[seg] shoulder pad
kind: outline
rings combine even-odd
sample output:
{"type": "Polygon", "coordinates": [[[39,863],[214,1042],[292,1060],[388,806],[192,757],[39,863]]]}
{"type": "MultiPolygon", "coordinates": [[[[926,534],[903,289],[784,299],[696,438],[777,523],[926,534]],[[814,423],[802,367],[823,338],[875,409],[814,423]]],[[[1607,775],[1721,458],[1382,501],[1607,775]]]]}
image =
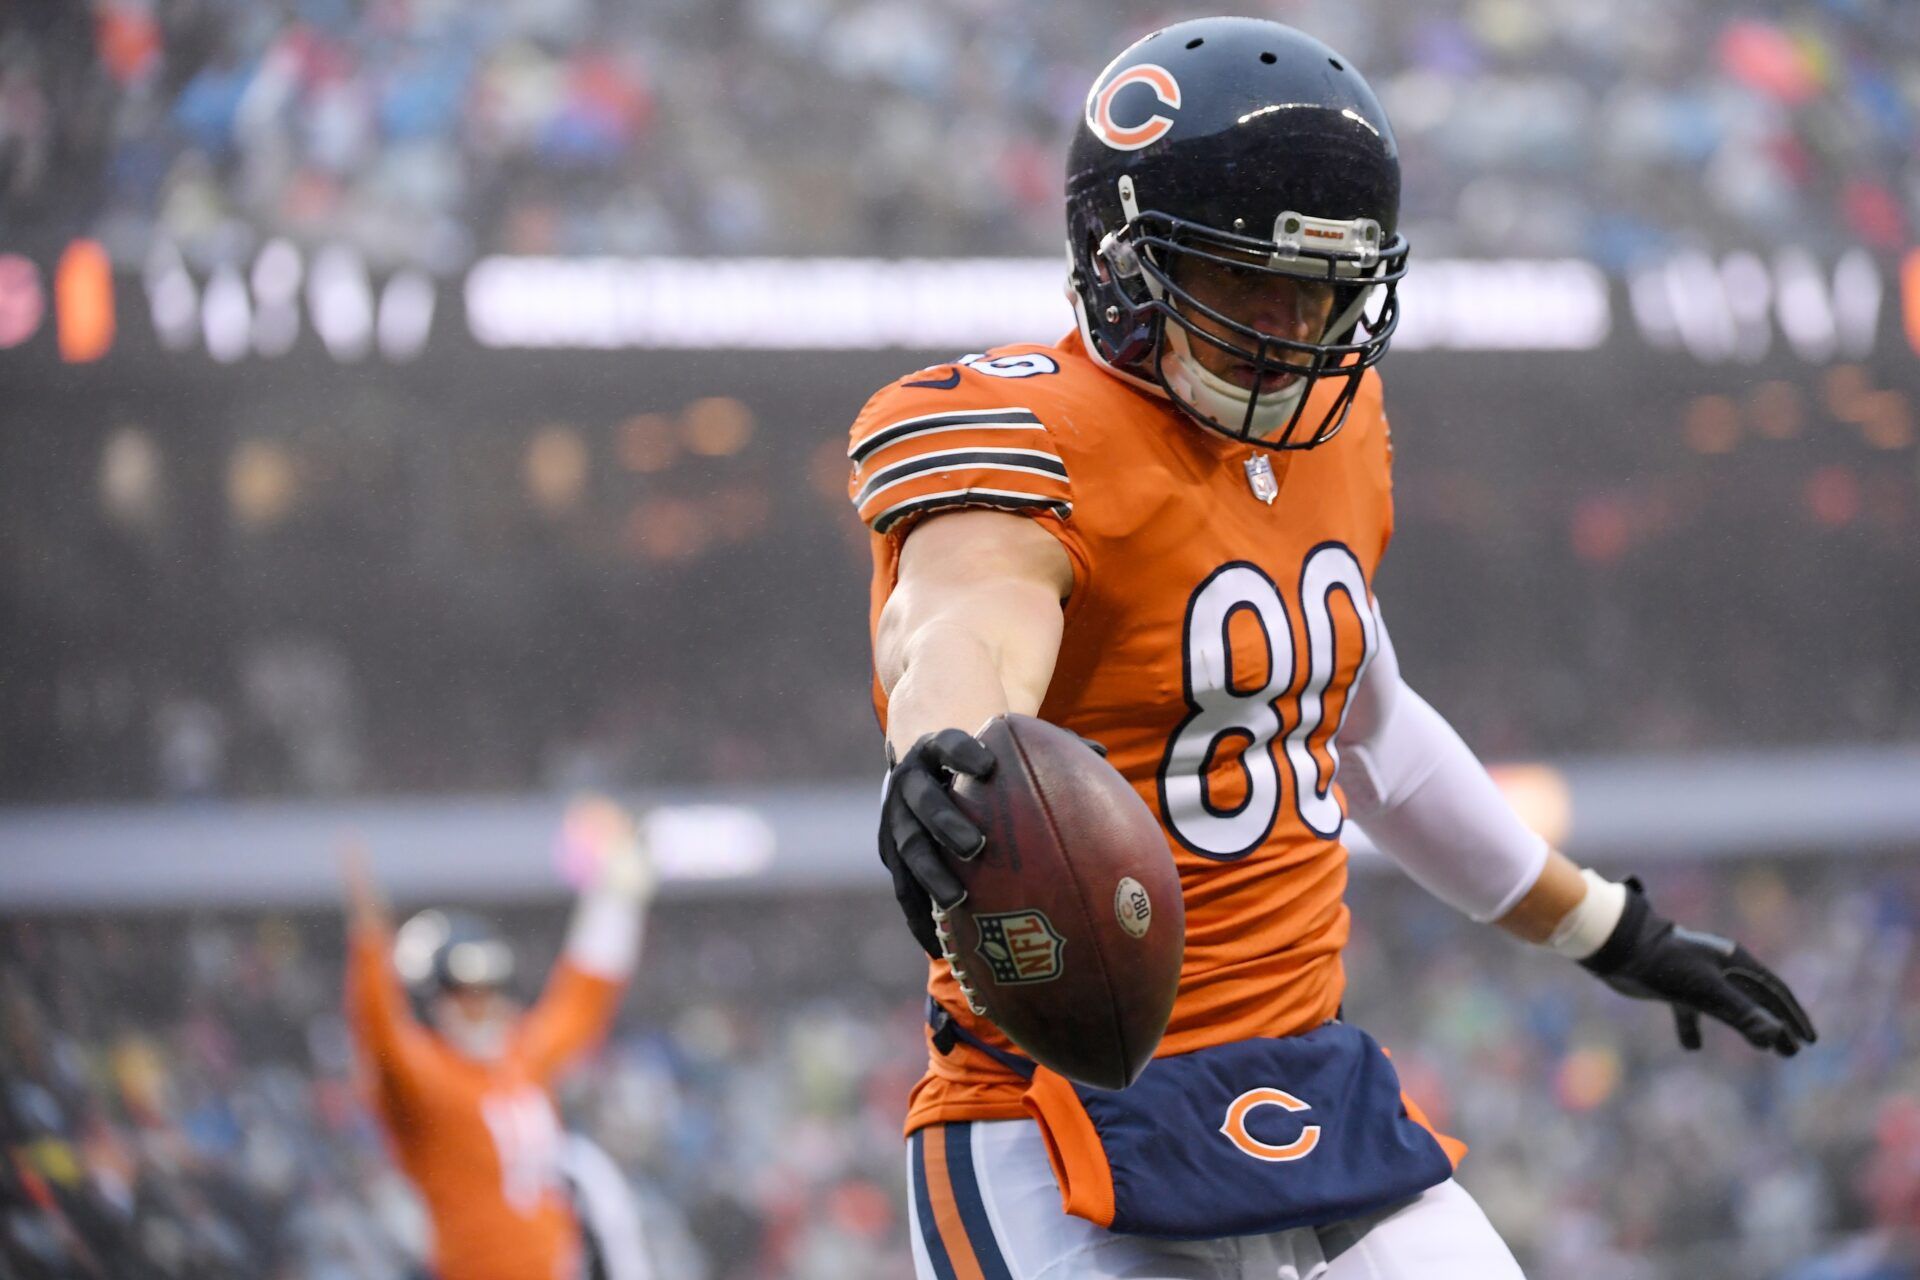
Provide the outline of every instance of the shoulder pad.
{"type": "Polygon", "coordinates": [[[853,425],[848,454],[852,469],[849,493],[863,520],[882,534],[908,520],[935,510],[971,506],[1068,515],[1072,505],[1066,464],[1046,424],[1048,396],[1034,394],[1033,381],[1059,372],[1058,358],[1043,350],[989,353],[922,370],[881,390],[869,401],[853,425]]]}

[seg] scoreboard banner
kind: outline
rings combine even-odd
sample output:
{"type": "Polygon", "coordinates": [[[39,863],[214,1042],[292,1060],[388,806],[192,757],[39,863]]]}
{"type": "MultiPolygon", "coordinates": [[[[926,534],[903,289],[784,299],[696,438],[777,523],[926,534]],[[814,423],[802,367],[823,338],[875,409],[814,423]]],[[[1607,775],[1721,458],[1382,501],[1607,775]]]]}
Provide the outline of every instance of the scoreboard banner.
{"type": "MultiPolygon", "coordinates": [[[[979,259],[487,257],[454,276],[375,266],[345,244],[306,249],[277,238],[245,260],[205,266],[162,243],[134,270],[114,270],[95,242],[76,239],[50,260],[0,250],[0,370],[40,360],[82,364],[156,354],[223,365],[272,360],[312,349],[341,364],[412,362],[428,355],[508,351],[838,351],[900,349],[952,353],[1062,331],[1070,324],[1062,261],[1050,258],[979,259]]],[[[1896,260],[1855,249],[1825,260],[1788,248],[1773,254],[1685,252],[1616,274],[1580,259],[1418,259],[1402,289],[1403,319],[1394,343],[1398,351],[1667,353],[1707,364],[1756,364],[1784,353],[1812,366],[1920,351],[1920,248],[1896,260]]]]}

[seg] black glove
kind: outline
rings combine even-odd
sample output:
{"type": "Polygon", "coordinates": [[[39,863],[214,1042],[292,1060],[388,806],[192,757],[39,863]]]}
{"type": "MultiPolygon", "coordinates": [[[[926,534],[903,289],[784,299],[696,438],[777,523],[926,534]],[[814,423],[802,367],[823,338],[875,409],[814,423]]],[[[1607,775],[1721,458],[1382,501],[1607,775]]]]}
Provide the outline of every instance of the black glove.
{"type": "MultiPolygon", "coordinates": [[[[990,777],[997,762],[980,740],[954,727],[922,736],[897,763],[893,761],[885,783],[878,843],[880,856],[892,877],[895,894],[914,936],[932,959],[944,958],[932,909],[936,902],[944,912],[960,904],[967,895],[945,859],[971,860],[983,851],[987,837],[956,806],[949,791],[956,772],[978,779],[990,777]]],[[[1104,745],[1082,736],[1081,741],[1104,759],[1108,753],[1104,745]]]]}
{"type": "Polygon", "coordinates": [[[948,911],[964,900],[965,892],[946,859],[971,860],[983,850],[987,836],[960,811],[949,791],[956,772],[981,780],[991,775],[996,763],[990,751],[977,739],[959,729],[951,728],[922,736],[890,770],[884,790],[878,843],[880,856],[893,878],[894,892],[916,940],[932,959],[943,957],[932,912],[935,904],[948,911]]]}
{"type": "Polygon", "coordinates": [[[1687,1051],[1701,1047],[1700,1016],[1703,1012],[1738,1030],[1754,1047],[1789,1057],[1818,1038],[1812,1023],[1787,985],[1743,947],[1731,940],[1678,926],[1652,909],[1637,878],[1626,879],[1628,894],[1622,917],[1596,954],[1580,962],[1618,992],[1634,998],[1666,1001],[1672,1006],[1680,1042],[1687,1051]]]}

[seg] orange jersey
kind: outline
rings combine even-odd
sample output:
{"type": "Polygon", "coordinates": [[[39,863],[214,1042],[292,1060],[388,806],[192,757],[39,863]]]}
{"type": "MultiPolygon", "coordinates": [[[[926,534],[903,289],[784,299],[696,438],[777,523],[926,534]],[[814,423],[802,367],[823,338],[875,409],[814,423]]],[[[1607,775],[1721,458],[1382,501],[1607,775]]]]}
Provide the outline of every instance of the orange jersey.
{"type": "MultiPolygon", "coordinates": [[[[1073,334],[1055,346],[1019,345],[916,374],[875,394],[853,425],[851,496],[872,533],[874,624],[895,583],[901,546],[917,520],[939,510],[985,505],[1036,518],[1065,547],[1074,571],[1060,654],[1039,716],[1098,741],[1160,820],[1181,876],[1188,932],[1179,993],[1159,1054],[1176,1054],[1251,1037],[1301,1033],[1334,1016],[1342,1000],[1346,862],[1333,740],[1353,688],[1378,643],[1369,585],[1392,531],[1389,439],[1377,375],[1367,373],[1342,432],[1315,449],[1274,453],[1196,426],[1169,403],[1102,370],[1073,334]]],[[[907,1131],[938,1122],[1022,1117],[1023,1080],[963,1044],[950,1055],[935,1054],[910,1103],[907,1131]]],[[[971,1013],[944,964],[931,964],[929,992],[971,1032],[1001,1046],[1009,1042],[971,1013]]],[[[1309,419],[1339,387],[1316,388],[1309,419]]],[[[885,695],[875,681],[876,708],[885,723],[885,695]]]]}
{"type": "Polygon", "coordinates": [[[579,1263],[578,1230],[558,1175],[561,1130],[550,1083],[560,1067],[598,1041],[612,1022],[622,984],[585,973],[562,959],[538,1002],[514,1030],[502,1059],[486,1064],[461,1056],[416,1021],[390,964],[390,937],[365,930],[353,936],[349,961],[347,1013],[372,1075],[372,1100],[401,1165],[426,1202],[434,1229],[434,1272],[445,1280],[572,1280],[579,1263]]]}

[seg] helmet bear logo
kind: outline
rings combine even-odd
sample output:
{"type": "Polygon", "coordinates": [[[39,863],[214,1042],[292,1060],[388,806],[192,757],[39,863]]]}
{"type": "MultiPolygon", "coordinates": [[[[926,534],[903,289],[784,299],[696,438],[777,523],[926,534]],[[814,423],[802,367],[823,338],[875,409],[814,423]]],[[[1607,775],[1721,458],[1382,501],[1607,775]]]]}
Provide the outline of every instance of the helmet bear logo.
{"type": "Polygon", "coordinates": [[[1133,65],[1117,74],[1103,86],[1098,85],[1088,98],[1086,106],[1086,121],[1089,128],[1106,146],[1125,151],[1138,150],[1163,137],[1175,124],[1169,115],[1155,113],[1138,125],[1122,126],[1113,117],[1114,101],[1122,89],[1135,84],[1144,84],[1150,88],[1163,107],[1177,111],[1181,104],[1181,91],[1178,83],[1170,72],[1155,63],[1133,65]]]}

